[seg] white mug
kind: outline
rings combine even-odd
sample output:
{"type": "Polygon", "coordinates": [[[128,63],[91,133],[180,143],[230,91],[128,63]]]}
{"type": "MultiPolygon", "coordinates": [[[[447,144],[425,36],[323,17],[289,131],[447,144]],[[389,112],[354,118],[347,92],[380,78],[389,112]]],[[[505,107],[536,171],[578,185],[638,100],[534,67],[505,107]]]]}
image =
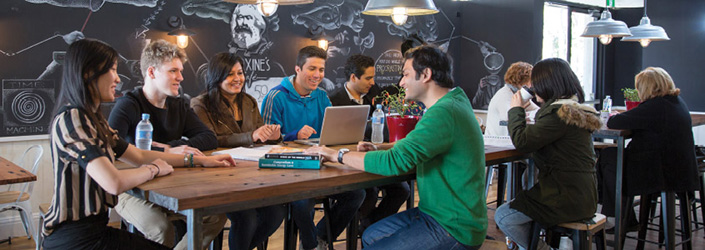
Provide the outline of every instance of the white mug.
{"type": "Polygon", "coordinates": [[[528,88],[529,87],[524,86],[524,87],[520,89],[521,97],[523,103],[525,103],[528,101],[533,98],[533,91],[528,88]]]}

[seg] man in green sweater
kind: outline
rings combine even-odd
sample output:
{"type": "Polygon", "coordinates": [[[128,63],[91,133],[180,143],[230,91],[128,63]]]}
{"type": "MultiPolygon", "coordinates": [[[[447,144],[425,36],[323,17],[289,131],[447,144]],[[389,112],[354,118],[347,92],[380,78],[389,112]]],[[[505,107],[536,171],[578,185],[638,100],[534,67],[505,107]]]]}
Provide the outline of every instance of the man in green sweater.
{"type": "Polygon", "coordinates": [[[312,147],[306,152],[321,154],[327,161],[338,162],[354,168],[381,175],[396,175],[416,171],[420,199],[419,207],[393,215],[374,224],[365,230],[362,240],[365,249],[479,249],[485,238],[487,226],[487,217],[484,196],[484,177],[485,165],[483,137],[469,100],[461,88],[453,88],[452,59],[437,47],[425,45],[406,52],[401,85],[406,91],[406,100],[422,101],[428,107],[423,117],[407,137],[392,144],[382,144],[374,145],[368,142],[360,142],[357,147],[358,152],[337,151],[324,147],[312,147]]]}

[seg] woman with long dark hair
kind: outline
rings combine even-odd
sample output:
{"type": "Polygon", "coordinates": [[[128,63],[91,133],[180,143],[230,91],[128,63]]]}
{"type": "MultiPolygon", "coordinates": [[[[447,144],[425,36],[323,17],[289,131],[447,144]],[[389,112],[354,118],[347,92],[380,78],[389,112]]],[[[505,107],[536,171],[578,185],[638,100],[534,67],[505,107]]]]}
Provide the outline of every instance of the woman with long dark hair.
{"type": "MultiPolygon", "coordinates": [[[[245,78],[243,67],[243,60],[235,54],[222,52],[217,54],[211,58],[208,66],[206,78],[206,92],[192,99],[191,106],[204,124],[214,131],[218,139],[218,146],[231,148],[241,146],[248,146],[258,142],[277,142],[281,139],[280,126],[265,124],[259,112],[256,99],[244,92],[245,78]]],[[[237,250],[244,249],[252,249],[261,243],[277,230],[286,214],[286,209],[282,204],[272,206],[228,213],[226,215],[231,221],[231,228],[229,234],[229,249],[237,250]]]]}
{"type": "MultiPolygon", "coordinates": [[[[116,131],[110,128],[100,111],[100,103],[114,101],[115,88],[120,81],[117,71],[118,54],[112,47],[98,40],[84,39],[72,43],[67,51],[63,73],[61,92],[51,127],[51,148],[55,183],[53,199],[43,225],[44,249],[167,249],[166,247],[138,236],[108,226],[108,209],[118,203],[117,195],[156,177],[171,174],[174,165],[181,166],[185,165],[184,156],[137,149],[117,136],[116,131]],[[136,168],[118,170],[114,165],[116,158],[135,166],[136,168]]],[[[229,156],[215,156],[211,157],[193,156],[194,164],[209,166],[226,166],[236,164],[229,156]]]]}
{"type": "MultiPolygon", "coordinates": [[[[510,136],[516,149],[523,152],[533,152],[533,158],[536,166],[539,170],[538,183],[528,190],[520,192],[514,200],[499,207],[495,214],[495,220],[500,229],[512,240],[523,248],[528,248],[531,224],[534,220],[547,228],[561,223],[581,220],[593,217],[597,203],[596,175],[594,166],[595,158],[591,134],[601,126],[597,111],[592,107],[581,104],[584,100],[584,93],[576,76],[566,61],[556,58],[550,58],[539,62],[532,68],[531,79],[536,98],[542,105],[535,117],[535,124],[526,125],[524,103],[519,92],[512,97],[511,104],[512,108],[508,111],[508,127],[510,136]]],[[[541,241],[540,248],[548,247],[541,241]]]]}

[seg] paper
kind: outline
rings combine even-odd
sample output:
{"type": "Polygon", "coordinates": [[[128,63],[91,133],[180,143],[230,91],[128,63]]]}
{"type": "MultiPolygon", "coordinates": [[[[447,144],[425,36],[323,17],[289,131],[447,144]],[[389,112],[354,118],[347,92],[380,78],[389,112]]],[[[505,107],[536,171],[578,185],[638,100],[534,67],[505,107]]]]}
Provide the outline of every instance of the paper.
{"type": "Polygon", "coordinates": [[[274,148],[282,147],[278,145],[262,145],[264,146],[252,147],[240,147],[224,150],[213,152],[212,155],[229,154],[234,159],[241,160],[254,161],[256,162],[267,153],[274,148]]]}
{"type": "Polygon", "coordinates": [[[484,144],[487,145],[499,147],[507,147],[514,148],[514,146],[509,136],[500,136],[484,135],[484,144]]]}

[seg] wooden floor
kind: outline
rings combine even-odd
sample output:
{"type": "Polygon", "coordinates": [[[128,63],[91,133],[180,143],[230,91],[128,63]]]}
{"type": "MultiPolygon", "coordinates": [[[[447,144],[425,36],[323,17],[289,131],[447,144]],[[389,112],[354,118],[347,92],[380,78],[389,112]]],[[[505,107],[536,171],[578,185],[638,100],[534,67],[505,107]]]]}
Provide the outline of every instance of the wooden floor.
{"type": "MultiPolygon", "coordinates": [[[[12,239],[12,244],[4,243],[0,244],[0,250],[24,250],[35,249],[35,244],[33,240],[29,240],[25,237],[17,237],[12,239]]],[[[500,230],[495,227],[494,216],[495,203],[489,205],[488,213],[489,223],[487,235],[497,240],[504,241],[505,236],[500,230]]],[[[283,234],[284,230],[283,225],[270,237],[268,249],[273,250],[283,249],[283,234]]],[[[699,230],[693,232],[693,249],[698,250],[705,249],[705,231],[701,225],[699,230]]],[[[496,199],[496,180],[494,180],[488,197],[488,201],[496,199]]],[[[625,243],[624,249],[636,249],[636,240],[631,239],[627,239],[625,243]]],[[[658,233],[654,231],[649,231],[647,239],[654,241],[658,238],[658,233]]],[[[335,248],[340,250],[345,249],[345,241],[339,241],[334,244],[335,248]]],[[[659,249],[656,245],[647,243],[644,249],[659,249]]],[[[324,215],[320,210],[315,213],[316,220],[318,220],[324,215]]],[[[227,244],[227,234],[223,243],[223,249],[228,249],[227,244]]],[[[701,213],[700,209],[698,209],[699,220],[702,222],[701,213]]],[[[418,204],[418,191],[415,200],[418,204]]],[[[607,239],[611,240],[612,236],[608,234],[607,239]]],[[[402,205],[402,210],[406,209],[406,205],[402,205]]],[[[345,232],[342,232],[341,237],[345,237],[345,232]]],[[[631,236],[636,236],[636,233],[630,233],[631,236]]],[[[358,249],[360,249],[360,245],[358,242],[358,249]]],[[[608,246],[608,250],[613,248],[608,246]]],[[[680,225],[676,224],[677,229],[680,225]]],[[[570,245],[567,249],[571,249],[570,245]]]]}

